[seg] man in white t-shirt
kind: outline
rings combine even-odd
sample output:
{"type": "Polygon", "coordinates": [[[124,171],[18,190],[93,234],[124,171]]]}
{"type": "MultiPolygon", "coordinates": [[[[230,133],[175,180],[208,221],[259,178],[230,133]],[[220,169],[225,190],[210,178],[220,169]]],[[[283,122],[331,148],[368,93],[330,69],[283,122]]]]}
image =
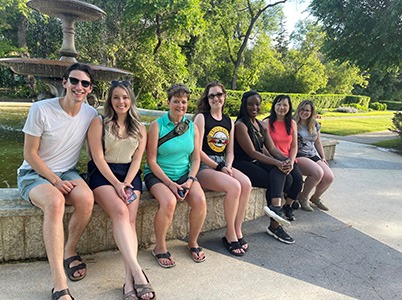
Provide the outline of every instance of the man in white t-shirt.
{"type": "Polygon", "coordinates": [[[34,103],[30,110],[23,130],[25,134],[24,149],[24,162],[18,170],[18,187],[22,197],[29,202],[43,210],[44,215],[43,234],[44,241],[51,272],[53,286],[52,293],[52,299],[73,299],[68,288],[66,275],[73,281],[81,280],[86,274],[86,266],[76,252],[76,248],[80,238],[89,222],[92,211],[94,200],[92,192],[75,168],[91,121],[97,116],[96,110],[84,103],[87,95],[92,91],[93,81],[92,71],[88,65],[76,63],[67,69],[63,77],[63,85],[66,90],[65,96],[58,98],[49,99],[34,103]],[[65,204],[74,206],[74,211],[71,217],[68,228],[68,238],[64,247],[64,236],[63,219],[65,204]]]}

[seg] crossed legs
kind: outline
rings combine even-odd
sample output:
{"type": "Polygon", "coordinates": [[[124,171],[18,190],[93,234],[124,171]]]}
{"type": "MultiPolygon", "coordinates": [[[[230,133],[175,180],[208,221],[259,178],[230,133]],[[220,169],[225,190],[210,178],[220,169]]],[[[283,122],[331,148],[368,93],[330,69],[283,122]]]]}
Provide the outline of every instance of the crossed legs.
{"type": "MultiPolygon", "coordinates": [[[[138,242],[136,230],[136,217],[138,209],[140,195],[139,191],[135,191],[138,199],[127,206],[117,195],[113,186],[106,185],[96,188],[94,191],[96,201],[109,216],[112,221],[113,233],[115,241],[122,255],[125,266],[125,293],[134,289],[134,284],[146,284],[147,280],[144,275],[137,259],[138,247],[138,242]]],[[[152,293],[147,293],[140,298],[143,299],[150,299],[153,297],[152,293]]]]}

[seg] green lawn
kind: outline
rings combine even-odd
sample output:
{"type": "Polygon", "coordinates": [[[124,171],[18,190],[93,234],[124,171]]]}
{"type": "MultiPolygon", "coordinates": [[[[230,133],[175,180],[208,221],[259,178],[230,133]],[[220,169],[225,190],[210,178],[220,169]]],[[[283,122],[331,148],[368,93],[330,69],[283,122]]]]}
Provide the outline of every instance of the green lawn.
{"type": "Polygon", "coordinates": [[[346,114],[343,116],[331,117],[323,116],[319,121],[321,124],[321,132],[326,133],[344,136],[368,132],[374,132],[385,131],[392,127],[392,118],[393,114],[366,115],[346,114]]]}

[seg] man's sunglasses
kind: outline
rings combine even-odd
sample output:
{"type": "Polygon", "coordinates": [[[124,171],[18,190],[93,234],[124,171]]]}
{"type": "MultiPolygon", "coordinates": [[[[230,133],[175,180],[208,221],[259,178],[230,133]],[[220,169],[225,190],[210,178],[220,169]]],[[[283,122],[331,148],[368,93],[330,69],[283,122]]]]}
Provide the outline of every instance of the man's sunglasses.
{"type": "Polygon", "coordinates": [[[85,80],[80,80],[74,77],[68,77],[69,80],[72,85],[77,85],[80,81],[82,86],[82,87],[86,88],[92,85],[93,84],[89,81],[85,80]]]}
{"type": "Polygon", "coordinates": [[[128,81],[112,81],[111,84],[112,88],[113,87],[121,85],[127,88],[130,87],[131,87],[131,83],[128,81]]]}

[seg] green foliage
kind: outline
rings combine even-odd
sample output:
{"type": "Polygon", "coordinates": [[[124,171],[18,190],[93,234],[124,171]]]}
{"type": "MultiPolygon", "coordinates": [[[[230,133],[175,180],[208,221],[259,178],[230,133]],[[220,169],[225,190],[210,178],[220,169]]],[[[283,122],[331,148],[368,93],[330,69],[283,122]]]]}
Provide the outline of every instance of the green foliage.
{"type": "Polygon", "coordinates": [[[378,102],[373,102],[369,104],[369,108],[375,110],[379,111],[383,111],[387,110],[387,104],[378,102]]]}
{"type": "Polygon", "coordinates": [[[353,95],[350,95],[346,96],[343,102],[343,104],[357,104],[367,109],[370,102],[370,98],[366,96],[353,95]]]}
{"type": "Polygon", "coordinates": [[[396,112],[393,117],[392,120],[393,125],[390,130],[398,134],[401,139],[402,139],[402,112],[396,112]]]}
{"type": "Polygon", "coordinates": [[[400,101],[381,100],[380,99],[380,103],[386,104],[387,105],[387,109],[390,110],[402,110],[402,102],[400,101]]]}
{"type": "Polygon", "coordinates": [[[378,65],[383,67],[383,69],[390,67],[397,67],[401,65],[402,59],[402,46],[401,17],[402,5],[401,1],[359,1],[355,0],[351,1],[337,0],[312,0],[310,7],[312,13],[320,20],[324,27],[327,36],[325,44],[326,53],[333,59],[349,60],[356,63],[360,67],[364,69],[378,65]]]}

